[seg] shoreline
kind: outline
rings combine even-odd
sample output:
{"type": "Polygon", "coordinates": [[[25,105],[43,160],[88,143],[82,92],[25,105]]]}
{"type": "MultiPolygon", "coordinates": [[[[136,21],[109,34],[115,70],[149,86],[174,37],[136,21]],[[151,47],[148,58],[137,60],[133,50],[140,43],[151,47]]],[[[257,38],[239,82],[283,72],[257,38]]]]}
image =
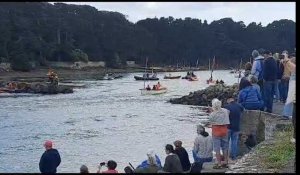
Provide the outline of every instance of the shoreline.
{"type": "MultiPolygon", "coordinates": [[[[58,75],[61,82],[65,81],[80,80],[89,80],[93,79],[96,80],[101,78],[107,73],[114,73],[118,74],[131,73],[136,73],[136,72],[140,73],[144,72],[144,69],[140,67],[141,68],[125,68],[119,69],[105,68],[99,67],[97,68],[75,69],[58,68],[54,68],[54,70],[58,75]]],[[[12,81],[27,82],[43,82],[48,79],[47,72],[48,72],[48,68],[39,68],[34,70],[27,72],[16,71],[0,72],[0,84],[6,82],[12,81]]],[[[179,69],[169,68],[165,68],[161,67],[163,68],[154,68],[154,72],[160,73],[167,72],[177,72],[198,71],[204,71],[208,69],[185,68],[179,69]]],[[[147,71],[152,71],[152,69],[148,68],[147,71]]]]}

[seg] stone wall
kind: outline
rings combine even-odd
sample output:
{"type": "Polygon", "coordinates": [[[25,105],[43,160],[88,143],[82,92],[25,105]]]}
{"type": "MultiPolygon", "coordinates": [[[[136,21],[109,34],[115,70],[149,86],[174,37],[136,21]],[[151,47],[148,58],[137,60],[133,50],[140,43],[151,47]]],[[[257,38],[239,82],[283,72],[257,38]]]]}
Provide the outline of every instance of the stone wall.
{"type": "Polygon", "coordinates": [[[291,125],[291,121],[284,118],[276,114],[259,111],[245,111],[241,123],[241,131],[243,134],[256,133],[257,137],[257,141],[259,144],[250,151],[244,153],[243,157],[237,161],[234,165],[229,166],[229,170],[225,173],[267,173],[273,171],[260,168],[259,163],[257,159],[257,152],[255,148],[264,146],[268,146],[273,140],[275,131],[283,128],[287,126],[287,125],[291,125]]]}

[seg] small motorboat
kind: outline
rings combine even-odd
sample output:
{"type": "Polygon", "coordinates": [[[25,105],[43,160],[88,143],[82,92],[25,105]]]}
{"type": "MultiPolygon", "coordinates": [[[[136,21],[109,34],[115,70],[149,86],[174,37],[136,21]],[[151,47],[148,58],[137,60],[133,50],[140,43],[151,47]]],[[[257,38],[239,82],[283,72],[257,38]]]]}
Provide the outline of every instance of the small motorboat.
{"type": "Polygon", "coordinates": [[[155,95],[162,94],[167,92],[167,88],[165,87],[161,87],[161,88],[157,90],[151,90],[153,89],[149,90],[145,89],[147,88],[141,89],[139,90],[141,90],[141,94],[144,95],[155,95]]]}
{"type": "Polygon", "coordinates": [[[190,81],[198,81],[198,79],[195,75],[193,78],[193,76],[187,79],[190,81]]]}
{"type": "Polygon", "coordinates": [[[180,76],[169,76],[171,75],[167,76],[165,74],[164,79],[178,79],[182,77],[180,76]]]}
{"type": "Polygon", "coordinates": [[[145,73],[145,75],[144,73],[142,77],[140,76],[134,76],[135,80],[159,80],[159,78],[157,78],[156,73],[151,75],[149,73],[145,73]]]}
{"type": "Polygon", "coordinates": [[[101,79],[104,80],[113,80],[115,78],[111,75],[107,74],[101,79]]]}

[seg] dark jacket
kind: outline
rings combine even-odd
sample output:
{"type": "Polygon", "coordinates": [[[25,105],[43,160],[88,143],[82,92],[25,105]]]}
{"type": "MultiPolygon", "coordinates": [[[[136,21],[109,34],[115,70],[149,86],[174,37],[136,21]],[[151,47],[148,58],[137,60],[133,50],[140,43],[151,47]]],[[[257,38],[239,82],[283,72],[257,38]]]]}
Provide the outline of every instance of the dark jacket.
{"type": "Polygon", "coordinates": [[[281,80],[280,79],[282,78],[284,70],[284,67],[282,63],[280,63],[280,60],[277,60],[277,79],[281,80]]]}
{"type": "Polygon", "coordinates": [[[39,167],[41,173],[56,173],[57,170],[56,170],[59,165],[60,165],[61,161],[60,155],[58,151],[55,149],[51,149],[46,151],[45,151],[42,156],[40,160],[39,167]]]}
{"type": "Polygon", "coordinates": [[[228,125],[228,129],[232,130],[236,132],[236,131],[240,131],[240,123],[241,115],[244,110],[243,106],[242,106],[239,104],[235,102],[231,102],[231,103],[225,106],[224,108],[229,110],[230,111],[229,116],[230,124],[228,125]]]}
{"type": "Polygon", "coordinates": [[[277,78],[277,64],[274,58],[272,57],[268,57],[270,58],[265,59],[264,63],[263,74],[263,79],[266,81],[275,81],[277,78]]]}
{"type": "Polygon", "coordinates": [[[177,154],[170,154],[172,155],[168,155],[165,159],[165,163],[163,169],[163,171],[167,172],[176,173],[183,173],[183,171],[179,157],[178,158],[177,154]]]}
{"type": "Polygon", "coordinates": [[[180,148],[176,148],[174,151],[175,154],[177,154],[180,160],[183,170],[184,171],[188,171],[190,169],[191,165],[187,151],[186,152],[185,148],[181,147],[180,148]]]}

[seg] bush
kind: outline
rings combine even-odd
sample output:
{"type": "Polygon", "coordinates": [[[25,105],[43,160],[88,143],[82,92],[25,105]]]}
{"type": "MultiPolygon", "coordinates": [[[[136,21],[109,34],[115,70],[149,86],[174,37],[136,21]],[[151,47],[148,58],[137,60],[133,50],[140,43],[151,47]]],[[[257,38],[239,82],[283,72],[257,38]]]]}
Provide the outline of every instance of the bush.
{"type": "Polygon", "coordinates": [[[72,57],[74,60],[75,61],[80,61],[87,62],[89,61],[88,56],[86,53],[79,49],[72,50],[72,54],[71,52],[72,57]]]}
{"type": "Polygon", "coordinates": [[[11,58],[10,64],[11,62],[11,67],[13,70],[20,71],[28,72],[29,71],[32,69],[32,65],[30,64],[28,56],[25,54],[19,54],[11,58]]]}

